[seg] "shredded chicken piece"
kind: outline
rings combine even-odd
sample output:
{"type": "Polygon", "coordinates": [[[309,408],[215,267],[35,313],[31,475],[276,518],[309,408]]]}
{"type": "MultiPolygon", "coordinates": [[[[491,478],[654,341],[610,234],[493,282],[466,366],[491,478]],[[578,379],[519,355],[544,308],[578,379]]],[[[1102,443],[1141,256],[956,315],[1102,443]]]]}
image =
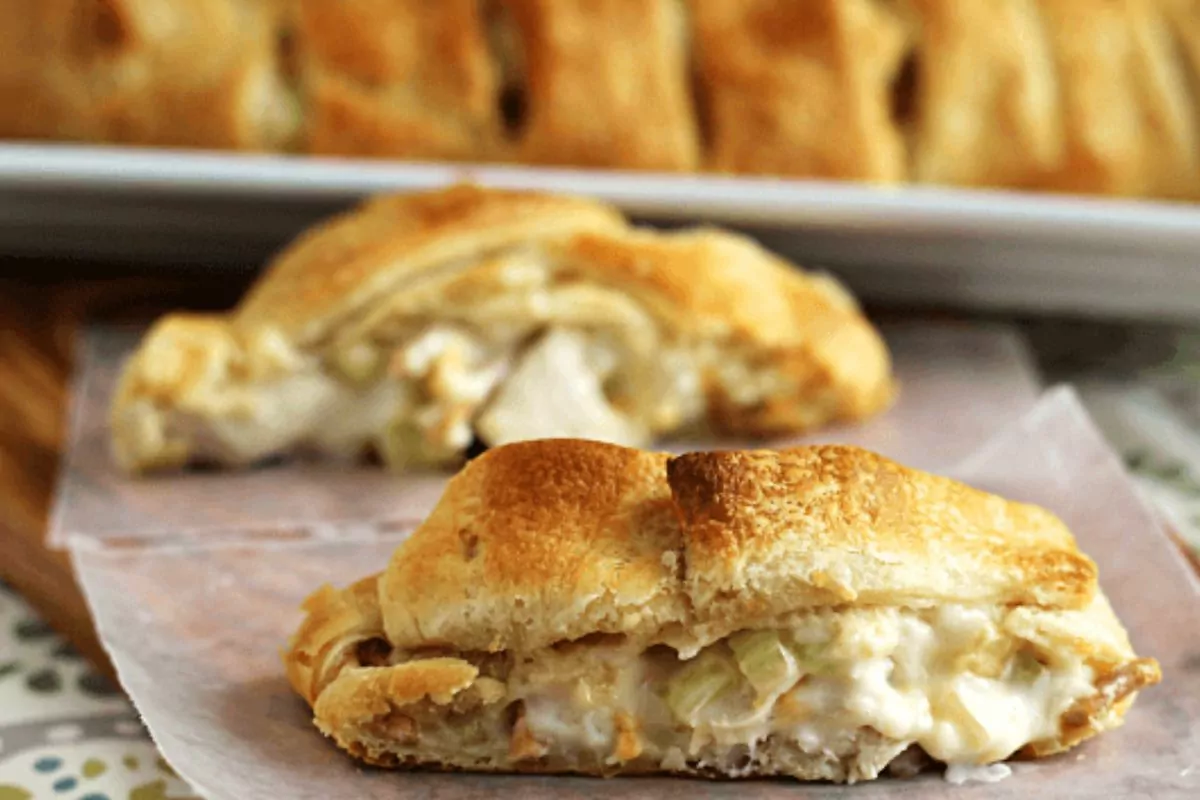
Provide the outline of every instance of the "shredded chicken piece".
{"type": "Polygon", "coordinates": [[[415,745],[418,740],[418,726],[415,720],[409,716],[394,711],[382,720],[382,727],[385,734],[392,740],[403,745],[415,745]]]}
{"type": "Polygon", "coordinates": [[[509,757],[514,761],[539,758],[547,752],[547,748],[535,738],[526,723],[523,704],[518,706],[516,719],[513,723],[509,749],[509,757]]]}
{"type": "Polygon", "coordinates": [[[622,762],[636,759],[643,752],[643,744],[638,729],[638,722],[630,715],[624,711],[616,713],[614,722],[617,734],[614,754],[615,758],[622,762]]]}

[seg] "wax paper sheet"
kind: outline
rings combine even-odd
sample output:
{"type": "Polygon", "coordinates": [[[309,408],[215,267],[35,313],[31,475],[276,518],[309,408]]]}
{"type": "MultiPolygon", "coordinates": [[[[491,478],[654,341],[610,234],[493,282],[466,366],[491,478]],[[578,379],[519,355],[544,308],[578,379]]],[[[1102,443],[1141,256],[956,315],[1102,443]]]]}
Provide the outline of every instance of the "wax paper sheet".
{"type": "MultiPolygon", "coordinates": [[[[75,535],[117,540],[145,538],[184,540],[199,535],[214,537],[235,529],[246,535],[259,528],[264,535],[321,535],[330,524],[344,530],[351,522],[368,529],[409,524],[423,517],[441,493],[448,472],[408,473],[398,477],[372,466],[353,467],[294,462],[271,467],[233,472],[192,471],[137,478],[121,474],[111,462],[107,408],[121,367],[143,331],[126,327],[92,327],[85,331],[80,345],[69,437],[49,534],[50,544],[60,546],[75,535]]],[[[1004,326],[904,325],[886,329],[902,391],[893,409],[866,424],[828,429],[809,439],[861,444],[921,467],[949,463],[1034,403],[1038,385],[1020,336],[1004,326]]],[[[663,442],[664,449],[696,449],[698,442],[663,442]]]]}
{"type": "Polygon", "coordinates": [[[1200,587],[1069,389],[1047,393],[1036,407],[946,472],[978,486],[1052,508],[1074,529],[1081,547],[1099,563],[1102,583],[1140,653],[1160,659],[1165,683],[1143,692],[1123,727],[1062,756],[1014,766],[1014,776],[997,784],[952,786],[933,773],[906,781],[887,779],[851,787],[798,784],[790,781],[712,782],[666,778],[627,779],[485,776],[379,771],[359,768],[314,730],[305,705],[291,694],[282,672],[278,651],[301,618],[296,607],[307,593],[326,580],[341,585],[381,568],[404,532],[331,527],[331,538],[234,541],[228,536],[187,542],[73,540],[73,557],[102,636],[129,692],[166,757],[183,776],[212,800],[274,797],[307,800],[347,797],[375,800],[437,797],[458,800],[505,794],[525,798],[789,798],[975,798],[1021,800],[1028,798],[1200,798],[1200,587]]]}

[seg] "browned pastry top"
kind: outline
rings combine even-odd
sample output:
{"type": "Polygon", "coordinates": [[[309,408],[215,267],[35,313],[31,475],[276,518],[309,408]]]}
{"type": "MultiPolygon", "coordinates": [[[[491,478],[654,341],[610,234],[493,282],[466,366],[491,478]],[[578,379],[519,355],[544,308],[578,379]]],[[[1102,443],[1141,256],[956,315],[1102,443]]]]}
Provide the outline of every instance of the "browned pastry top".
{"type": "Polygon", "coordinates": [[[505,445],[472,461],[451,481],[434,511],[395,552],[385,570],[341,591],[325,587],[312,596],[285,660],[293,685],[313,706],[315,724],[353,755],[379,765],[433,764],[443,768],[606,774],[654,771],[738,777],[773,775],[844,781],[871,779],[913,743],[937,760],[973,766],[1020,754],[1046,756],[1119,725],[1138,691],[1162,678],[1156,661],[1138,657],[1097,583],[1096,568],[1053,514],[909,468],[855,447],[822,446],[772,451],[699,452],[675,457],[582,440],[556,439],[505,445]],[[748,761],[735,757],[749,747],[759,754],[748,761]]]}
{"type": "Polygon", "coordinates": [[[807,607],[849,604],[898,606],[956,602],[1080,609],[1090,604],[1096,592],[1096,569],[1061,522],[1043,509],[1005,500],[945,478],[906,468],[858,447],[825,446],[778,451],[696,453],[675,458],[586,441],[549,440],[507,445],[475,459],[451,481],[437,508],[396,554],[380,585],[384,620],[391,642],[407,648],[447,640],[464,649],[532,649],[597,631],[654,636],[672,624],[741,625],[807,607]]]}
{"type": "Polygon", "coordinates": [[[1200,7],[1192,0],[500,0],[250,0],[0,0],[0,136],[429,160],[492,161],[619,169],[717,172],[894,183],[903,181],[1170,198],[1200,197],[1200,7]]]}

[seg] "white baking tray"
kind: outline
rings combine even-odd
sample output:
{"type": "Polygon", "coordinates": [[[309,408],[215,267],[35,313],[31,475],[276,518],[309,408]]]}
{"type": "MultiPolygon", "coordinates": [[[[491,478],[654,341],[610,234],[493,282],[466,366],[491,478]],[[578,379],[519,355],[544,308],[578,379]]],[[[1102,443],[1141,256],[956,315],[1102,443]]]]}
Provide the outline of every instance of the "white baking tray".
{"type": "Polygon", "coordinates": [[[711,222],[742,228],[801,263],[833,269],[867,300],[888,303],[935,303],[984,308],[1187,319],[1200,318],[1200,205],[1158,203],[923,187],[878,188],[856,184],[465,165],[442,165],[61,145],[0,143],[0,253],[10,255],[131,260],[214,268],[253,267],[305,226],[370,192],[425,189],[464,179],[491,185],[587,194],[613,201],[638,218],[664,224],[711,222]]]}

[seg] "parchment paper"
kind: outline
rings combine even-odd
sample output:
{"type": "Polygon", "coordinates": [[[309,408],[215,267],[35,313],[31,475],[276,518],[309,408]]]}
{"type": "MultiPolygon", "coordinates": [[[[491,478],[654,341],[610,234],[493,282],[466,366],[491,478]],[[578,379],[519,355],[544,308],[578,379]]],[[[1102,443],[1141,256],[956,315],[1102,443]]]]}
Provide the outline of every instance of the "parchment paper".
{"type": "Polygon", "coordinates": [[[307,593],[326,580],[342,585],[382,567],[401,535],[349,531],[341,538],[234,543],[226,538],[196,540],[185,546],[154,540],[117,547],[102,540],[74,540],[73,557],[103,639],[128,690],[169,762],[211,800],[360,798],[367,799],[435,797],[455,800],[507,794],[530,800],[545,798],[883,798],[1093,798],[1173,800],[1200,796],[1200,588],[1069,389],[1046,394],[1037,407],[948,472],[977,486],[1050,507],[1072,527],[1082,548],[1099,563],[1103,585],[1141,653],[1161,660],[1166,682],[1142,694],[1123,727],[1061,757],[1015,765],[1013,777],[994,785],[950,786],[934,774],[908,781],[886,780],[846,787],[779,781],[718,783],[678,779],[613,779],[501,777],[360,770],[311,728],[305,706],[291,694],[282,674],[278,650],[300,619],[296,606],[307,593]]]}
{"type": "MultiPolygon", "coordinates": [[[[351,522],[366,530],[397,525],[403,528],[424,517],[442,491],[448,472],[394,476],[376,467],[352,467],[299,463],[235,472],[187,472],[139,478],[126,477],[114,468],[110,455],[107,421],[110,398],[122,363],[135,346],[142,331],[135,328],[95,327],[86,330],[80,344],[69,439],[49,531],[50,545],[60,546],[76,535],[113,540],[148,538],[187,540],[197,535],[216,536],[235,529],[244,537],[256,531],[269,536],[343,535],[351,522]]],[[[949,464],[1035,403],[1038,386],[1022,341],[1012,330],[1001,326],[903,325],[886,330],[901,385],[900,401],[886,414],[864,425],[829,429],[807,439],[861,444],[919,467],[949,464]]],[[[698,448],[698,442],[660,445],[678,451],[698,448]]],[[[720,446],[733,447],[740,443],[725,441],[720,446]]]]}

